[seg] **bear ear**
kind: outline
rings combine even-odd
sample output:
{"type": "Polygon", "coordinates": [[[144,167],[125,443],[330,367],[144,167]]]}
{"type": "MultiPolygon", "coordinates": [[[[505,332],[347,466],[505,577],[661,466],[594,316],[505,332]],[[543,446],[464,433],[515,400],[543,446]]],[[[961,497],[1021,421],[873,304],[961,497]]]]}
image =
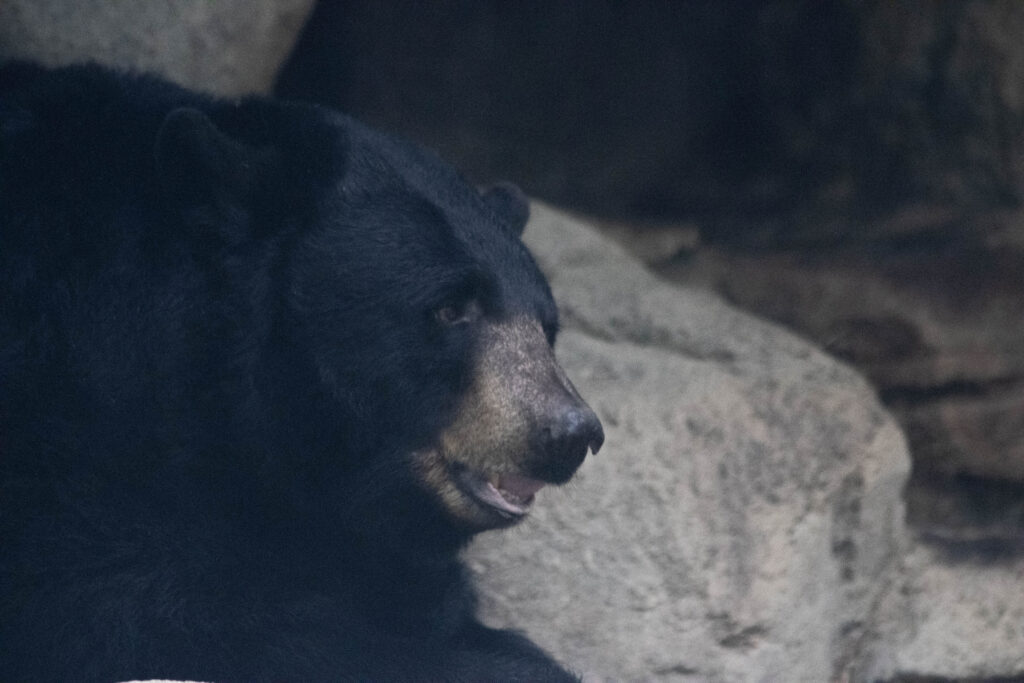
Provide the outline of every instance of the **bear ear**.
{"type": "Polygon", "coordinates": [[[518,236],[522,235],[530,214],[529,200],[519,187],[510,182],[500,182],[484,189],[482,195],[484,201],[513,233],[518,236]]]}
{"type": "Polygon", "coordinates": [[[226,135],[202,111],[184,107],[173,110],[166,116],[157,135],[155,147],[156,168],[164,193],[180,212],[183,219],[192,226],[203,230],[207,237],[215,235],[231,243],[237,243],[248,235],[247,205],[254,192],[258,177],[259,157],[258,151],[226,135]]]}

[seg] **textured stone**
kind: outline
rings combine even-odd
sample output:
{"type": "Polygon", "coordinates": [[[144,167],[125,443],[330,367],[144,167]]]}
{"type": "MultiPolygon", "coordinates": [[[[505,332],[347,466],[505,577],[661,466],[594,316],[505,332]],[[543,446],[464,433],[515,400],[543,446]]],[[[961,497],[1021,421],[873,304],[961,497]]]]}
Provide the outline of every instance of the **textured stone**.
{"type": "Polygon", "coordinates": [[[887,664],[888,671],[900,680],[987,681],[1018,681],[1024,678],[1024,561],[1020,558],[1002,558],[917,546],[903,561],[903,580],[893,584],[895,591],[888,597],[883,626],[891,635],[891,659],[887,664]]]}
{"type": "Polygon", "coordinates": [[[794,250],[752,254],[711,248],[700,249],[688,258],[667,262],[657,269],[671,280],[710,287],[743,308],[786,324],[865,372],[906,429],[918,469],[948,476],[960,474],[1024,482],[1024,305],[1024,250],[1004,245],[997,249],[975,246],[923,243],[914,248],[892,249],[849,246],[824,252],[794,250]]]}
{"type": "Polygon", "coordinates": [[[610,680],[824,681],[853,670],[873,657],[868,628],[903,542],[901,490],[909,463],[901,434],[857,375],[782,329],[740,313],[713,296],[664,284],[590,229],[536,204],[526,238],[549,277],[564,317],[559,358],[606,425],[607,445],[564,490],[544,490],[539,497],[532,520],[512,533],[483,535],[468,555],[484,591],[484,616],[493,623],[521,627],[570,665],[610,680]]]}
{"type": "Polygon", "coordinates": [[[313,0],[176,0],[172,2],[128,2],[121,0],[3,0],[0,4],[0,60],[15,58],[32,60],[51,66],[90,60],[126,69],[156,72],[188,87],[229,96],[268,91],[313,5],[313,0]]]}

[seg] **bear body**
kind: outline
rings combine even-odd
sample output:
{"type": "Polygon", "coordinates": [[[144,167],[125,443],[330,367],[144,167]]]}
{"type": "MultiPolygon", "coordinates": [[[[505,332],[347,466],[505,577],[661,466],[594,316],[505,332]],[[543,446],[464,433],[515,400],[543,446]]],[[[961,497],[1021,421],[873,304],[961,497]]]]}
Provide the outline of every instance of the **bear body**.
{"type": "Polygon", "coordinates": [[[154,79],[85,66],[53,70],[13,63],[0,70],[0,676],[10,682],[168,678],[216,681],[477,680],[576,680],[522,635],[485,627],[474,617],[474,598],[457,553],[475,533],[513,524],[526,514],[537,488],[565,482],[603,439],[599,422],[553,359],[558,316],[547,285],[518,237],[527,216],[523,198],[506,185],[480,193],[434,156],[319,107],[258,98],[226,103],[154,79]]]}

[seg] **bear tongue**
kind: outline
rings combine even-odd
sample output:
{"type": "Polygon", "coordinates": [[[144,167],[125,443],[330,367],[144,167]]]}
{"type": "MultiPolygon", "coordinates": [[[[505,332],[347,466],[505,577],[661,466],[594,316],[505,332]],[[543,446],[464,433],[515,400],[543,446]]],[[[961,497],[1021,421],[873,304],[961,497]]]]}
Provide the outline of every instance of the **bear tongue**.
{"type": "Polygon", "coordinates": [[[536,492],[545,485],[544,482],[520,475],[514,474],[503,474],[498,477],[495,486],[502,495],[508,499],[510,493],[514,503],[529,503],[536,492]]]}

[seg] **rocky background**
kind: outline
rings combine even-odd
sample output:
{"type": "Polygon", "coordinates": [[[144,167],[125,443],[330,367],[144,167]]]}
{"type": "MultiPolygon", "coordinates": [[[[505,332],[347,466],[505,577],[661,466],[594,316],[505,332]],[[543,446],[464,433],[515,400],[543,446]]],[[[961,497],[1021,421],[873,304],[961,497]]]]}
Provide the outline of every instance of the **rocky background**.
{"type": "Polygon", "coordinates": [[[468,553],[489,622],[520,627],[558,656],[596,680],[982,682],[1024,681],[1024,140],[1024,4],[1012,0],[779,0],[771,2],[560,0],[387,3],[364,0],[185,0],[131,4],[115,0],[3,0],[0,4],[0,59],[26,57],[52,64],[88,59],[162,73],[188,86],[231,96],[271,91],[330,104],[437,149],[478,182],[510,177],[532,194],[587,220],[537,204],[526,238],[551,280],[566,323],[558,355],[604,421],[609,443],[566,489],[544,492],[531,522],[511,533],[484,536],[468,553]]]}

